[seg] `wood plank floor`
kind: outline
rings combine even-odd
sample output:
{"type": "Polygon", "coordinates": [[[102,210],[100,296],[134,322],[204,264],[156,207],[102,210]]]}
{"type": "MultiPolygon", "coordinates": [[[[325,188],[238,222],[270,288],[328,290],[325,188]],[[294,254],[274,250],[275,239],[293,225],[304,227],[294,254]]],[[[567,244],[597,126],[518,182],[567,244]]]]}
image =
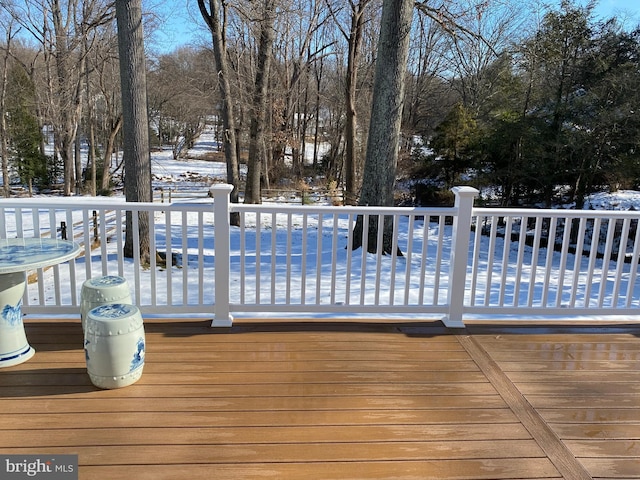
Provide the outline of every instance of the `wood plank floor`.
{"type": "Polygon", "coordinates": [[[463,330],[448,330],[440,322],[288,321],[275,322],[238,320],[231,329],[212,329],[205,320],[145,320],[147,347],[144,375],[137,384],[118,390],[99,390],[92,386],[86,373],[80,321],[27,319],[27,335],[37,354],[24,364],[0,370],[0,454],[79,454],[79,479],[363,479],[640,479],[640,325],[527,327],[474,324],[463,330]]]}

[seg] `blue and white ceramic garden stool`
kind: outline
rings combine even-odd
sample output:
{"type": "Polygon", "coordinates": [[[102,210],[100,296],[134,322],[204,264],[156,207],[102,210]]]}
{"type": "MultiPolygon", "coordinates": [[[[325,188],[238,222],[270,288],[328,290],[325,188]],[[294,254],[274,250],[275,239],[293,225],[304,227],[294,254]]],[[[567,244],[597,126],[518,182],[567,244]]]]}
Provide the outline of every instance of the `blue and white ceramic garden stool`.
{"type": "Polygon", "coordinates": [[[87,315],[90,310],[98,306],[113,303],[132,304],[131,293],[127,281],[124,277],[111,275],[90,278],[82,284],[81,295],[80,312],[83,330],[84,331],[87,315]]]}
{"type": "Polygon", "coordinates": [[[85,326],[84,345],[88,373],[93,385],[103,389],[113,389],[128,386],[138,381],[142,376],[145,354],[145,338],[143,320],[139,310],[136,306],[129,304],[117,303],[98,306],[88,312],[85,326]]]}

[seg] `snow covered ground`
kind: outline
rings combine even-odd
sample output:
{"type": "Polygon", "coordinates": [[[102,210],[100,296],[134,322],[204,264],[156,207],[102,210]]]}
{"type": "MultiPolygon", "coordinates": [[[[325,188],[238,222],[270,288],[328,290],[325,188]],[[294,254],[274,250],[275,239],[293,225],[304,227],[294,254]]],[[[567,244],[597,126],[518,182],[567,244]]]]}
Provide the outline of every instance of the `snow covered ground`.
{"type": "Polygon", "coordinates": [[[610,210],[627,211],[631,210],[640,211],[640,192],[631,190],[622,190],[612,193],[607,193],[605,192],[593,194],[589,196],[584,207],[585,209],[602,210],[610,210]]]}
{"type": "Polygon", "coordinates": [[[186,155],[187,159],[174,160],[171,148],[166,147],[161,150],[153,151],[151,155],[151,165],[154,188],[167,187],[176,187],[189,188],[198,187],[202,188],[204,184],[222,181],[226,180],[226,167],[225,163],[204,160],[207,153],[219,151],[213,130],[207,129],[202,134],[192,149],[189,149],[186,155]]]}

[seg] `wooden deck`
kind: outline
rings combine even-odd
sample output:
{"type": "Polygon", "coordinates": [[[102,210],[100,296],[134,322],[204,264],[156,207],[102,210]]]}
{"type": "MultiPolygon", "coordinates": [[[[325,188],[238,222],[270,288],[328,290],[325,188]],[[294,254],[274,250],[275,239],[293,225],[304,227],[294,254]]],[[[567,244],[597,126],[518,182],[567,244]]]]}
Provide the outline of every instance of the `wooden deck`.
{"type": "Polygon", "coordinates": [[[37,355],[22,365],[0,370],[0,453],[79,454],[79,479],[113,480],[178,479],[534,479],[640,479],[640,325],[531,327],[473,325],[464,330],[448,330],[437,322],[273,322],[238,320],[232,329],[212,330],[208,321],[146,320],[147,355],[143,377],[137,384],[123,389],[100,391],[92,386],[86,372],[79,321],[26,320],[27,335],[37,355]]]}

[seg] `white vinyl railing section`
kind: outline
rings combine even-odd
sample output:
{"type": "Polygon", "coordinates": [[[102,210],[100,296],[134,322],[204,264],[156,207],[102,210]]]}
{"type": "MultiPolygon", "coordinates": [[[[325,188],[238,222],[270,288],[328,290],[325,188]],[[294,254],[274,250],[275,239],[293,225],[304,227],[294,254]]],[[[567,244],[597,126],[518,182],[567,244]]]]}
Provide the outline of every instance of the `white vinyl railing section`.
{"type": "Polygon", "coordinates": [[[636,315],[640,301],[638,266],[640,253],[637,212],[474,208],[475,188],[455,187],[455,205],[451,208],[400,208],[230,204],[228,184],[211,187],[211,199],[180,203],[129,203],[119,200],[74,198],[4,199],[0,205],[0,237],[66,237],[84,245],[84,254],[67,263],[32,273],[22,305],[26,314],[79,314],[80,290],[85,279],[102,275],[121,275],[129,280],[134,301],[148,315],[204,315],[212,317],[214,326],[231,326],[234,314],[269,315],[415,315],[426,318],[441,318],[447,326],[461,327],[471,315],[510,315],[523,319],[556,316],[636,315]],[[369,219],[392,222],[392,255],[382,255],[382,228],[377,232],[377,253],[368,253],[368,236],[362,235],[363,247],[353,250],[354,228],[359,216],[367,226],[369,219]],[[148,239],[152,254],[149,263],[143,266],[137,248],[133,258],[124,258],[126,214],[132,217],[135,246],[140,243],[139,218],[149,217],[148,239]],[[230,225],[230,213],[239,217],[239,226],[230,225]]]}

